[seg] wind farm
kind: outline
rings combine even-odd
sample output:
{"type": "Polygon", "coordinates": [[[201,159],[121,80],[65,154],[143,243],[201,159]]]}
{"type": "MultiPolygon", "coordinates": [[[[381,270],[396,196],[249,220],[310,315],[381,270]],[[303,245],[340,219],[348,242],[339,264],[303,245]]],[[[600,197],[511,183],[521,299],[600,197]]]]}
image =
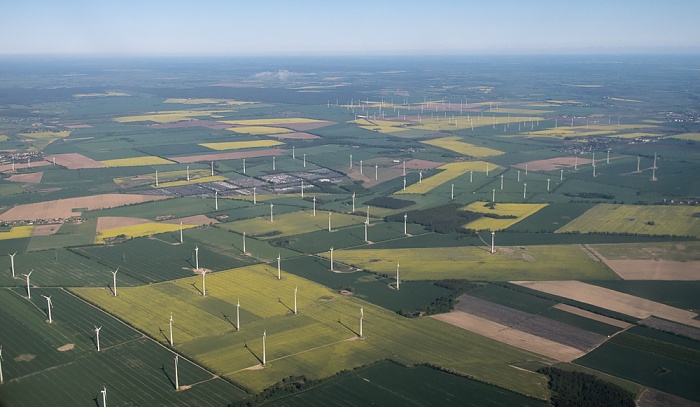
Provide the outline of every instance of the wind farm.
{"type": "MultiPolygon", "coordinates": [[[[45,88],[34,97],[19,73],[0,101],[0,254],[0,396],[0,405],[37,405],[48,396],[60,406],[76,403],[122,405],[284,405],[299,396],[323,404],[326,389],[357,377],[375,377],[395,364],[396,382],[348,395],[350,405],[376,400],[391,405],[427,380],[437,394],[433,405],[449,405],[450,379],[504,405],[549,405],[558,392],[550,387],[550,369],[579,372],[616,385],[641,406],[651,397],[676,397],[700,403],[700,393],[690,381],[700,370],[695,363],[700,256],[696,141],[686,135],[700,133],[689,97],[675,91],[679,80],[644,61],[598,56],[600,75],[589,78],[568,69],[588,66],[574,57],[559,57],[549,64],[522,56],[523,73],[490,58],[439,63],[437,59],[369,62],[362,70],[329,62],[298,62],[298,73],[279,74],[274,61],[255,61],[255,72],[212,60],[221,71],[155,63],[150,72],[135,69],[111,80],[108,91],[89,88],[89,79],[71,73],[92,70],[76,61],[71,72],[53,66],[65,83],[59,93],[54,75],[41,76],[45,88]],[[633,78],[619,78],[618,63],[660,87],[641,92],[633,78]],[[665,370],[625,367],[620,348],[634,360],[651,360],[665,370]],[[178,75],[188,87],[168,83],[169,75],[178,75]],[[537,76],[546,64],[549,76],[537,76]]],[[[691,72],[696,63],[670,58],[673,67],[691,72]]]]}

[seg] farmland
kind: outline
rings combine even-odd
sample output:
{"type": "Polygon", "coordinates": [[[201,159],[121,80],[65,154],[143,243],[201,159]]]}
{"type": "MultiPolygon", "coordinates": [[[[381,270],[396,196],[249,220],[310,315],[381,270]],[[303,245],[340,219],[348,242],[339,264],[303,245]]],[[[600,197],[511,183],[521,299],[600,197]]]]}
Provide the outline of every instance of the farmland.
{"type": "Polygon", "coordinates": [[[13,57],[4,58],[0,86],[0,330],[5,383],[0,386],[0,406],[42,405],[51,396],[58,406],[101,404],[100,391],[106,385],[109,405],[215,405],[268,403],[272,405],[410,404],[547,405],[554,394],[540,368],[554,365],[591,373],[639,393],[663,391],[698,402],[698,374],[700,227],[696,95],[700,93],[699,58],[592,55],[539,57],[355,58],[125,59],[117,67],[106,61],[77,58],[36,65],[13,57]],[[174,355],[180,362],[180,391],[174,391],[174,355]],[[47,299],[53,298],[53,323],[47,323],[47,299]],[[102,349],[97,353],[95,328],[101,327],[102,349]],[[169,336],[171,311],[174,344],[169,336]]]}

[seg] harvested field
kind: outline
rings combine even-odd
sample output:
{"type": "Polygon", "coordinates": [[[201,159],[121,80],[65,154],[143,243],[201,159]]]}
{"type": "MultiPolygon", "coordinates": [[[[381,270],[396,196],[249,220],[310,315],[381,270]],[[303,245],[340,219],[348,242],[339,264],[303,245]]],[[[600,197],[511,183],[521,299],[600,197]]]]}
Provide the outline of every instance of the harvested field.
{"type": "Polygon", "coordinates": [[[0,221],[25,220],[48,219],[64,219],[81,215],[81,211],[76,211],[76,209],[85,209],[90,210],[103,209],[145,202],[160,200],[170,198],[165,196],[126,194],[102,194],[83,197],[62,199],[58,200],[28,204],[15,206],[4,213],[0,215],[0,221]]]}
{"type": "Polygon", "coordinates": [[[135,225],[149,223],[152,221],[146,219],[126,217],[99,217],[97,221],[96,231],[99,232],[103,230],[115,228],[135,225]]]}
{"type": "Polygon", "coordinates": [[[485,319],[459,311],[454,311],[449,313],[434,315],[430,317],[449,324],[506,344],[510,345],[563,362],[569,362],[578,358],[585,354],[585,352],[537,336],[513,329],[485,319]]]}
{"type": "Polygon", "coordinates": [[[56,164],[64,167],[68,169],[97,168],[106,168],[106,165],[100,162],[87,157],[78,153],[67,153],[65,154],[58,154],[45,157],[47,161],[51,162],[55,159],[56,164]]]}
{"type": "Polygon", "coordinates": [[[700,261],[683,262],[663,260],[604,260],[605,264],[623,279],[628,280],[680,280],[689,281],[700,280],[700,261]]]}
{"type": "Polygon", "coordinates": [[[297,139],[302,140],[319,139],[320,137],[309,133],[303,132],[293,132],[291,133],[284,133],[270,134],[269,137],[280,139],[297,139]]]}
{"type": "Polygon", "coordinates": [[[287,152],[282,149],[263,149],[265,150],[260,150],[241,152],[231,152],[225,153],[205,154],[192,156],[174,157],[170,157],[167,159],[180,163],[192,163],[201,161],[205,161],[207,162],[212,161],[236,159],[261,157],[270,156],[277,156],[285,154],[287,152]]]}
{"type": "Polygon", "coordinates": [[[222,130],[226,129],[230,127],[230,125],[216,121],[208,120],[190,120],[174,123],[161,123],[151,124],[149,127],[156,129],[164,129],[185,128],[202,127],[215,130],[222,130]]]}
{"type": "Polygon", "coordinates": [[[55,234],[63,224],[45,224],[43,225],[39,225],[35,226],[31,236],[47,236],[55,234]]]}
{"type": "Polygon", "coordinates": [[[700,321],[694,319],[698,314],[639,297],[576,281],[522,281],[513,283],[532,289],[571,299],[614,311],[640,319],[644,319],[654,315],[669,320],[696,327],[700,327],[700,321]]]}
{"type": "Polygon", "coordinates": [[[570,347],[584,351],[590,350],[605,340],[603,336],[547,318],[511,308],[475,297],[464,294],[457,298],[459,302],[455,309],[496,323],[514,329],[570,347]]]}
{"type": "MultiPolygon", "coordinates": [[[[406,161],[405,164],[407,170],[428,170],[436,168],[444,164],[444,163],[425,160],[417,159],[411,159],[413,160],[406,161]]],[[[403,169],[403,163],[400,163],[393,166],[392,168],[403,169]]]]}
{"type": "Polygon", "coordinates": [[[578,162],[578,165],[583,165],[590,164],[592,160],[590,159],[579,157],[577,161],[575,157],[557,157],[549,159],[531,161],[513,165],[512,167],[524,170],[527,164],[528,171],[550,171],[574,167],[578,162]]]}
{"type": "Polygon", "coordinates": [[[92,128],[92,126],[87,124],[66,124],[62,126],[71,129],[75,129],[92,128]]]}
{"type": "Polygon", "coordinates": [[[682,398],[671,394],[650,388],[645,388],[637,399],[637,406],[642,407],[700,407],[700,403],[682,398]]]}
{"type": "MultiPolygon", "coordinates": [[[[30,168],[50,165],[53,164],[46,161],[39,161],[37,162],[32,162],[28,164],[26,163],[15,163],[15,169],[26,168],[30,168]]],[[[13,164],[5,164],[0,166],[0,172],[13,172],[13,164]]]]}
{"type": "Polygon", "coordinates": [[[690,338],[700,342],[700,329],[691,327],[651,316],[652,317],[647,318],[640,322],[640,324],[663,331],[690,338]]]}
{"type": "Polygon", "coordinates": [[[573,314],[597,321],[624,329],[631,327],[633,325],[626,322],[596,314],[588,311],[565,304],[558,304],[553,307],[572,314],[573,314]]]}
{"type": "Polygon", "coordinates": [[[11,176],[6,179],[13,182],[26,183],[40,183],[43,176],[43,172],[36,172],[34,173],[20,174],[16,174],[11,176]]]}

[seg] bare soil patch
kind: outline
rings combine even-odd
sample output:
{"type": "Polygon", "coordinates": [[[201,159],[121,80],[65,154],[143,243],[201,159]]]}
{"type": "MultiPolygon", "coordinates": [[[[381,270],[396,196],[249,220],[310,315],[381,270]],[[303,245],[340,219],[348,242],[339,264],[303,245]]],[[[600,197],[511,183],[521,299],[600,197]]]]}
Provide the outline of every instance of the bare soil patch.
{"type": "Polygon", "coordinates": [[[529,288],[604,308],[640,319],[647,318],[652,315],[669,320],[696,327],[700,327],[700,321],[693,319],[699,315],[693,312],[673,307],[639,297],[576,281],[523,281],[514,283],[529,288]]]}
{"type": "MultiPolygon", "coordinates": [[[[32,161],[31,163],[14,163],[15,171],[24,168],[31,168],[45,166],[53,164],[46,161],[35,161],[37,162],[32,161]]],[[[13,166],[11,163],[9,164],[0,165],[0,172],[13,172],[13,166]]]]}
{"type": "Polygon", "coordinates": [[[509,328],[503,325],[460,311],[454,311],[446,314],[441,314],[430,316],[433,318],[480,335],[538,354],[563,362],[569,362],[583,356],[586,352],[564,345],[524,332],[509,328]]]}
{"type": "Polygon", "coordinates": [[[641,321],[641,325],[642,325],[683,336],[699,341],[700,341],[700,329],[680,324],[662,319],[653,316],[641,321]]]}
{"type": "Polygon", "coordinates": [[[610,325],[618,327],[624,329],[628,328],[632,326],[632,324],[622,321],[607,317],[584,310],[565,304],[558,304],[553,307],[572,314],[573,314],[610,325]]]}
{"type": "Polygon", "coordinates": [[[96,231],[99,232],[103,230],[111,229],[113,228],[129,226],[147,223],[149,223],[152,221],[146,219],[126,217],[99,217],[97,221],[96,231]]]}
{"type": "Polygon", "coordinates": [[[22,354],[14,358],[14,361],[19,362],[24,362],[33,360],[36,356],[37,355],[31,354],[22,354]]]}
{"type": "Polygon", "coordinates": [[[63,224],[46,224],[42,225],[36,225],[32,232],[32,236],[47,236],[55,234],[60,228],[63,224]]]}
{"type": "Polygon", "coordinates": [[[691,281],[700,280],[700,261],[693,261],[685,262],[665,260],[607,260],[606,258],[605,262],[615,273],[625,280],[676,280],[691,281]]]}
{"type": "Polygon", "coordinates": [[[285,154],[287,152],[282,149],[260,149],[262,150],[257,150],[241,152],[231,152],[223,153],[205,154],[192,156],[174,157],[170,157],[167,159],[180,163],[192,163],[200,161],[210,162],[211,161],[248,158],[271,156],[277,156],[285,154]]]}
{"type": "Polygon", "coordinates": [[[251,366],[247,368],[243,369],[246,370],[251,370],[255,371],[264,369],[264,366],[262,364],[258,364],[258,365],[251,366]]]}
{"type": "Polygon", "coordinates": [[[88,210],[102,209],[166,199],[170,197],[162,196],[127,194],[102,194],[90,196],[64,199],[51,201],[20,205],[11,208],[0,216],[0,221],[25,220],[50,219],[64,219],[81,215],[81,211],[74,211],[78,208],[85,208],[88,210]]]}
{"type": "Polygon", "coordinates": [[[73,343],[69,343],[58,348],[56,349],[60,352],[63,352],[68,351],[74,349],[74,345],[73,343]]]}
{"type": "Polygon", "coordinates": [[[28,183],[40,183],[43,176],[43,172],[36,172],[34,173],[20,174],[16,174],[11,176],[6,179],[13,182],[28,183]]]}
{"type": "Polygon", "coordinates": [[[579,166],[589,164],[593,161],[590,159],[579,157],[577,161],[575,157],[557,157],[549,159],[530,161],[514,165],[511,167],[524,170],[527,164],[528,171],[549,171],[574,167],[577,162],[579,166]]]}
{"type": "Polygon", "coordinates": [[[56,164],[67,168],[68,169],[95,168],[106,168],[106,166],[100,162],[87,157],[81,154],[75,153],[68,153],[64,154],[58,154],[46,157],[47,161],[51,162],[55,159],[56,164]]]}
{"type": "Polygon", "coordinates": [[[166,220],[161,223],[174,224],[179,224],[182,222],[183,225],[208,225],[212,223],[220,223],[218,220],[210,218],[205,215],[201,214],[202,215],[197,215],[186,217],[166,220]]]}
{"type": "Polygon", "coordinates": [[[280,139],[298,139],[302,140],[317,139],[321,137],[308,133],[304,132],[295,132],[293,133],[288,133],[270,134],[269,137],[280,139]]]}
{"type": "Polygon", "coordinates": [[[642,407],[700,407],[700,403],[688,400],[674,395],[650,388],[645,388],[642,392],[637,400],[637,406],[642,407]]]}

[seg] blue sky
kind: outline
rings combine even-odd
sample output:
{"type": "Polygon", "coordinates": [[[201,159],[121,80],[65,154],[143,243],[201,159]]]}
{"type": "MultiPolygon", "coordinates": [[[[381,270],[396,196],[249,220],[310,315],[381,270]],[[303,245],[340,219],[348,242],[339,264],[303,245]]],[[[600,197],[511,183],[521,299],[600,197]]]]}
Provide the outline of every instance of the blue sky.
{"type": "Polygon", "coordinates": [[[475,1],[445,0],[402,1],[268,0],[251,1],[225,0],[182,1],[178,0],[0,0],[0,54],[272,55],[435,54],[615,53],[622,52],[700,52],[700,0],[653,1],[643,0],[582,1],[528,0],[475,1]]]}

